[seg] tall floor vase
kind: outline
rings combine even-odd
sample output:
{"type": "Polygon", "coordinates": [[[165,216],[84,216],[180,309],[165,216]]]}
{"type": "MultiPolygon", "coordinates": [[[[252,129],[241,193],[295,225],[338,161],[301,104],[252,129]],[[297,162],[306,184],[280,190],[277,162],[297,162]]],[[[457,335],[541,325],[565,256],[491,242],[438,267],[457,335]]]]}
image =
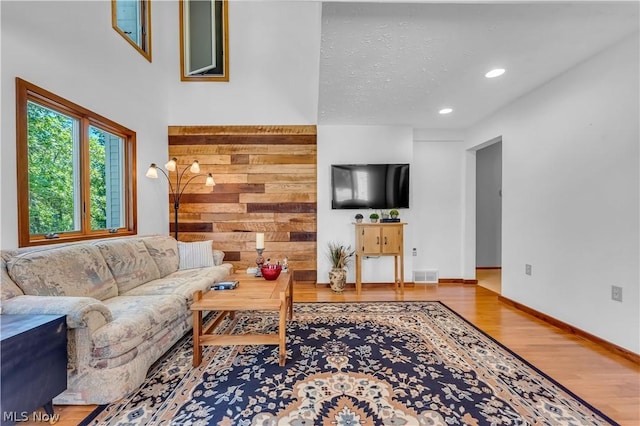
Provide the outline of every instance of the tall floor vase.
{"type": "Polygon", "coordinates": [[[337,293],[342,293],[345,287],[346,283],[346,278],[347,272],[345,269],[337,268],[333,268],[329,273],[329,278],[330,286],[333,291],[337,293]]]}

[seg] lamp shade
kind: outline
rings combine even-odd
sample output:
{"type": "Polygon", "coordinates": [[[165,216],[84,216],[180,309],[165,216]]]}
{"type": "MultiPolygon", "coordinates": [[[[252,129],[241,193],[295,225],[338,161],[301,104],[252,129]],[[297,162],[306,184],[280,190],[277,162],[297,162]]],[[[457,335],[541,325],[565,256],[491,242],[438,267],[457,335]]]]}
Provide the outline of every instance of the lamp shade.
{"type": "Polygon", "coordinates": [[[158,178],[157,167],[155,163],[151,163],[146,173],[146,177],[155,179],[158,178]]]}
{"type": "Polygon", "coordinates": [[[191,166],[190,171],[193,173],[199,173],[200,171],[200,169],[199,164],[197,160],[194,160],[191,166]]]}
{"type": "Polygon", "coordinates": [[[175,171],[176,169],[177,162],[177,158],[173,157],[175,158],[173,158],[165,164],[165,167],[167,171],[175,171]]]}
{"type": "Polygon", "coordinates": [[[211,173],[210,172],[207,176],[205,184],[205,186],[210,187],[211,187],[215,186],[215,182],[213,177],[211,173]]]}

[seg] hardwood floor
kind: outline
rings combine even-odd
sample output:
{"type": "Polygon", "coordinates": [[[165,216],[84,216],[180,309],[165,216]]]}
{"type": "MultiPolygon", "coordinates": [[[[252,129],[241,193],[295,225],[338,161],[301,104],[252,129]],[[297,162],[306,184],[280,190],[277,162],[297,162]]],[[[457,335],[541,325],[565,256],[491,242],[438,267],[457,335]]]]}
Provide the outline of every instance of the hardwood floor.
{"type": "MultiPolygon", "coordinates": [[[[578,336],[565,332],[499,301],[498,294],[481,286],[465,284],[408,285],[404,297],[394,292],[390,284],[364,284],[361,296],[356,295],[353,285],[347,287],[343,294],[335,294],[326,286],[299,282],[295,284],[294,302],[340,302],[409,300],[413,301],[428,300],[437,300],[441,301],[481,329],[598,409],[622,425],[636,426],[640,424],[640,365],[634,363],[578,336]]],[[[94,406],[56,406],[55,411],[60,414],[59,426],[75,425],[93,410],[94,406]]],[[[43,423],[27,422],[20,425],[35,425],[43,423]]]]}
{"type": "Polygon", "coordinates": [[[498,294],[501,294],[501,268],[492,268],[490,269],[476,269],[476,278],[478,281],[478,285],[488,289],[498,294]]]}

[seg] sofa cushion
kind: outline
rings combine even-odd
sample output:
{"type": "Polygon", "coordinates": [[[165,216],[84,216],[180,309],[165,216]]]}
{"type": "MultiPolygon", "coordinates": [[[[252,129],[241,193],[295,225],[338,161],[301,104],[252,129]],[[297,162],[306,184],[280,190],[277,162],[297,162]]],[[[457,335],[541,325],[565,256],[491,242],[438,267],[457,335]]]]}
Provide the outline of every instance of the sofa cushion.
{"type": "Polygon", "coordinates": [[[6,270],[6,268],[2,268],[0,272],[0,301],[3,302],[17,296],[24,295],[24,293],[11,279],[6,270]]]}
{"type": "Polygon", "coordinates": [[[20,295],[24,295],[24,292],[12,280],[8,274],[7,269],[7,265],[4,257],[0,257],[0,301],[4,302],[5,301],[12,298],[20,295]]]}
{"type": "Polygon", "coordinates": [[[215,265],[212,248],[212,241],[201,241],[197,242],[178,242],[178,249],[180,261],[179,262],[179,270],[216,266],[215,265]]]}
{"type": "Polygon", "coordinates": [[[225,279],[231,272],[233,268],[231,264],[224,264],[220,266],[205,268],[185,270],[179,270],[163,278],[146,283],[131,290],[123,294],[129,296],[157,295],[170,294],[181,295],[187,303],[190,303],[193,297],[193,293],[198,290],[207,291],[211,285],[225,279]]]}
{"type": "MultiPolygon", "coordinates": [[[[135,348],[158,333],[162,332],[170,324],[187,315],[183,298],[175,295],[152,296],[143,297],[117,296],[104,302],[111,312],[113,317],[112,321],[96,330],[92,337],[93,348],[92,353],[93,359],[116,359],[135,348]]],[[[98,363],[105,366],[108,363],[98,363]]],[[[113,368],[116,365],[108,365],[113,368]]]]}
{"type": "Polygon", "coordinates": [[[46,250],[38,250],[31,252],[23,252],[9,259],[7,263],[8,273],[11,278],[22,290],[26,295],[55,296],[68,296],[91,297],[101,300],[116,296],[118,292],[116,282],[98,248],[87,244],[72,245],[46,250]]]}
{"type": "Polygon", "coordinates": [[[178,242],[172,237],[158,235],[160,236],[155,236],[145,237],[142,239],[149,253],[155,262],[160,273],[160,277],[164,277],[178,270],[179,263],[178,248],[178,242]]]}
{"type": "Polygon", "coordinates": [[[94,243],[99,249],[116,281],[118,287],[119,293],[124,293],[131,289],[149,281],[160,278],[160,273],[156,264],[142,241],[137,239],[122,239],[124,240],[104,241],[94,243]]]}

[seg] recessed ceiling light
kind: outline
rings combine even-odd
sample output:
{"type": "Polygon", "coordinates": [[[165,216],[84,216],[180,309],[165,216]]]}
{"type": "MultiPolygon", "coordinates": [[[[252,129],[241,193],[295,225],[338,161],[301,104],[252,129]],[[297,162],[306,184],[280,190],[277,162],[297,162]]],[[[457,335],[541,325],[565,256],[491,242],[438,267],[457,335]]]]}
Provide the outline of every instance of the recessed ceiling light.
{"type": "Polygon", "coordinates": [[[451,108],[444,108],[440,110],[439,113],[445,115],[443,114],[448,114],[452,112],[454,110],[451,108]]]}
{"type": "Polygon", "coordinates": [[[485,76],[487,78],[494,78],[500,76],[505,73],[505,69],[499,68],[495,68],[497,69],[493,69],[486,73],[485,76]]]}

